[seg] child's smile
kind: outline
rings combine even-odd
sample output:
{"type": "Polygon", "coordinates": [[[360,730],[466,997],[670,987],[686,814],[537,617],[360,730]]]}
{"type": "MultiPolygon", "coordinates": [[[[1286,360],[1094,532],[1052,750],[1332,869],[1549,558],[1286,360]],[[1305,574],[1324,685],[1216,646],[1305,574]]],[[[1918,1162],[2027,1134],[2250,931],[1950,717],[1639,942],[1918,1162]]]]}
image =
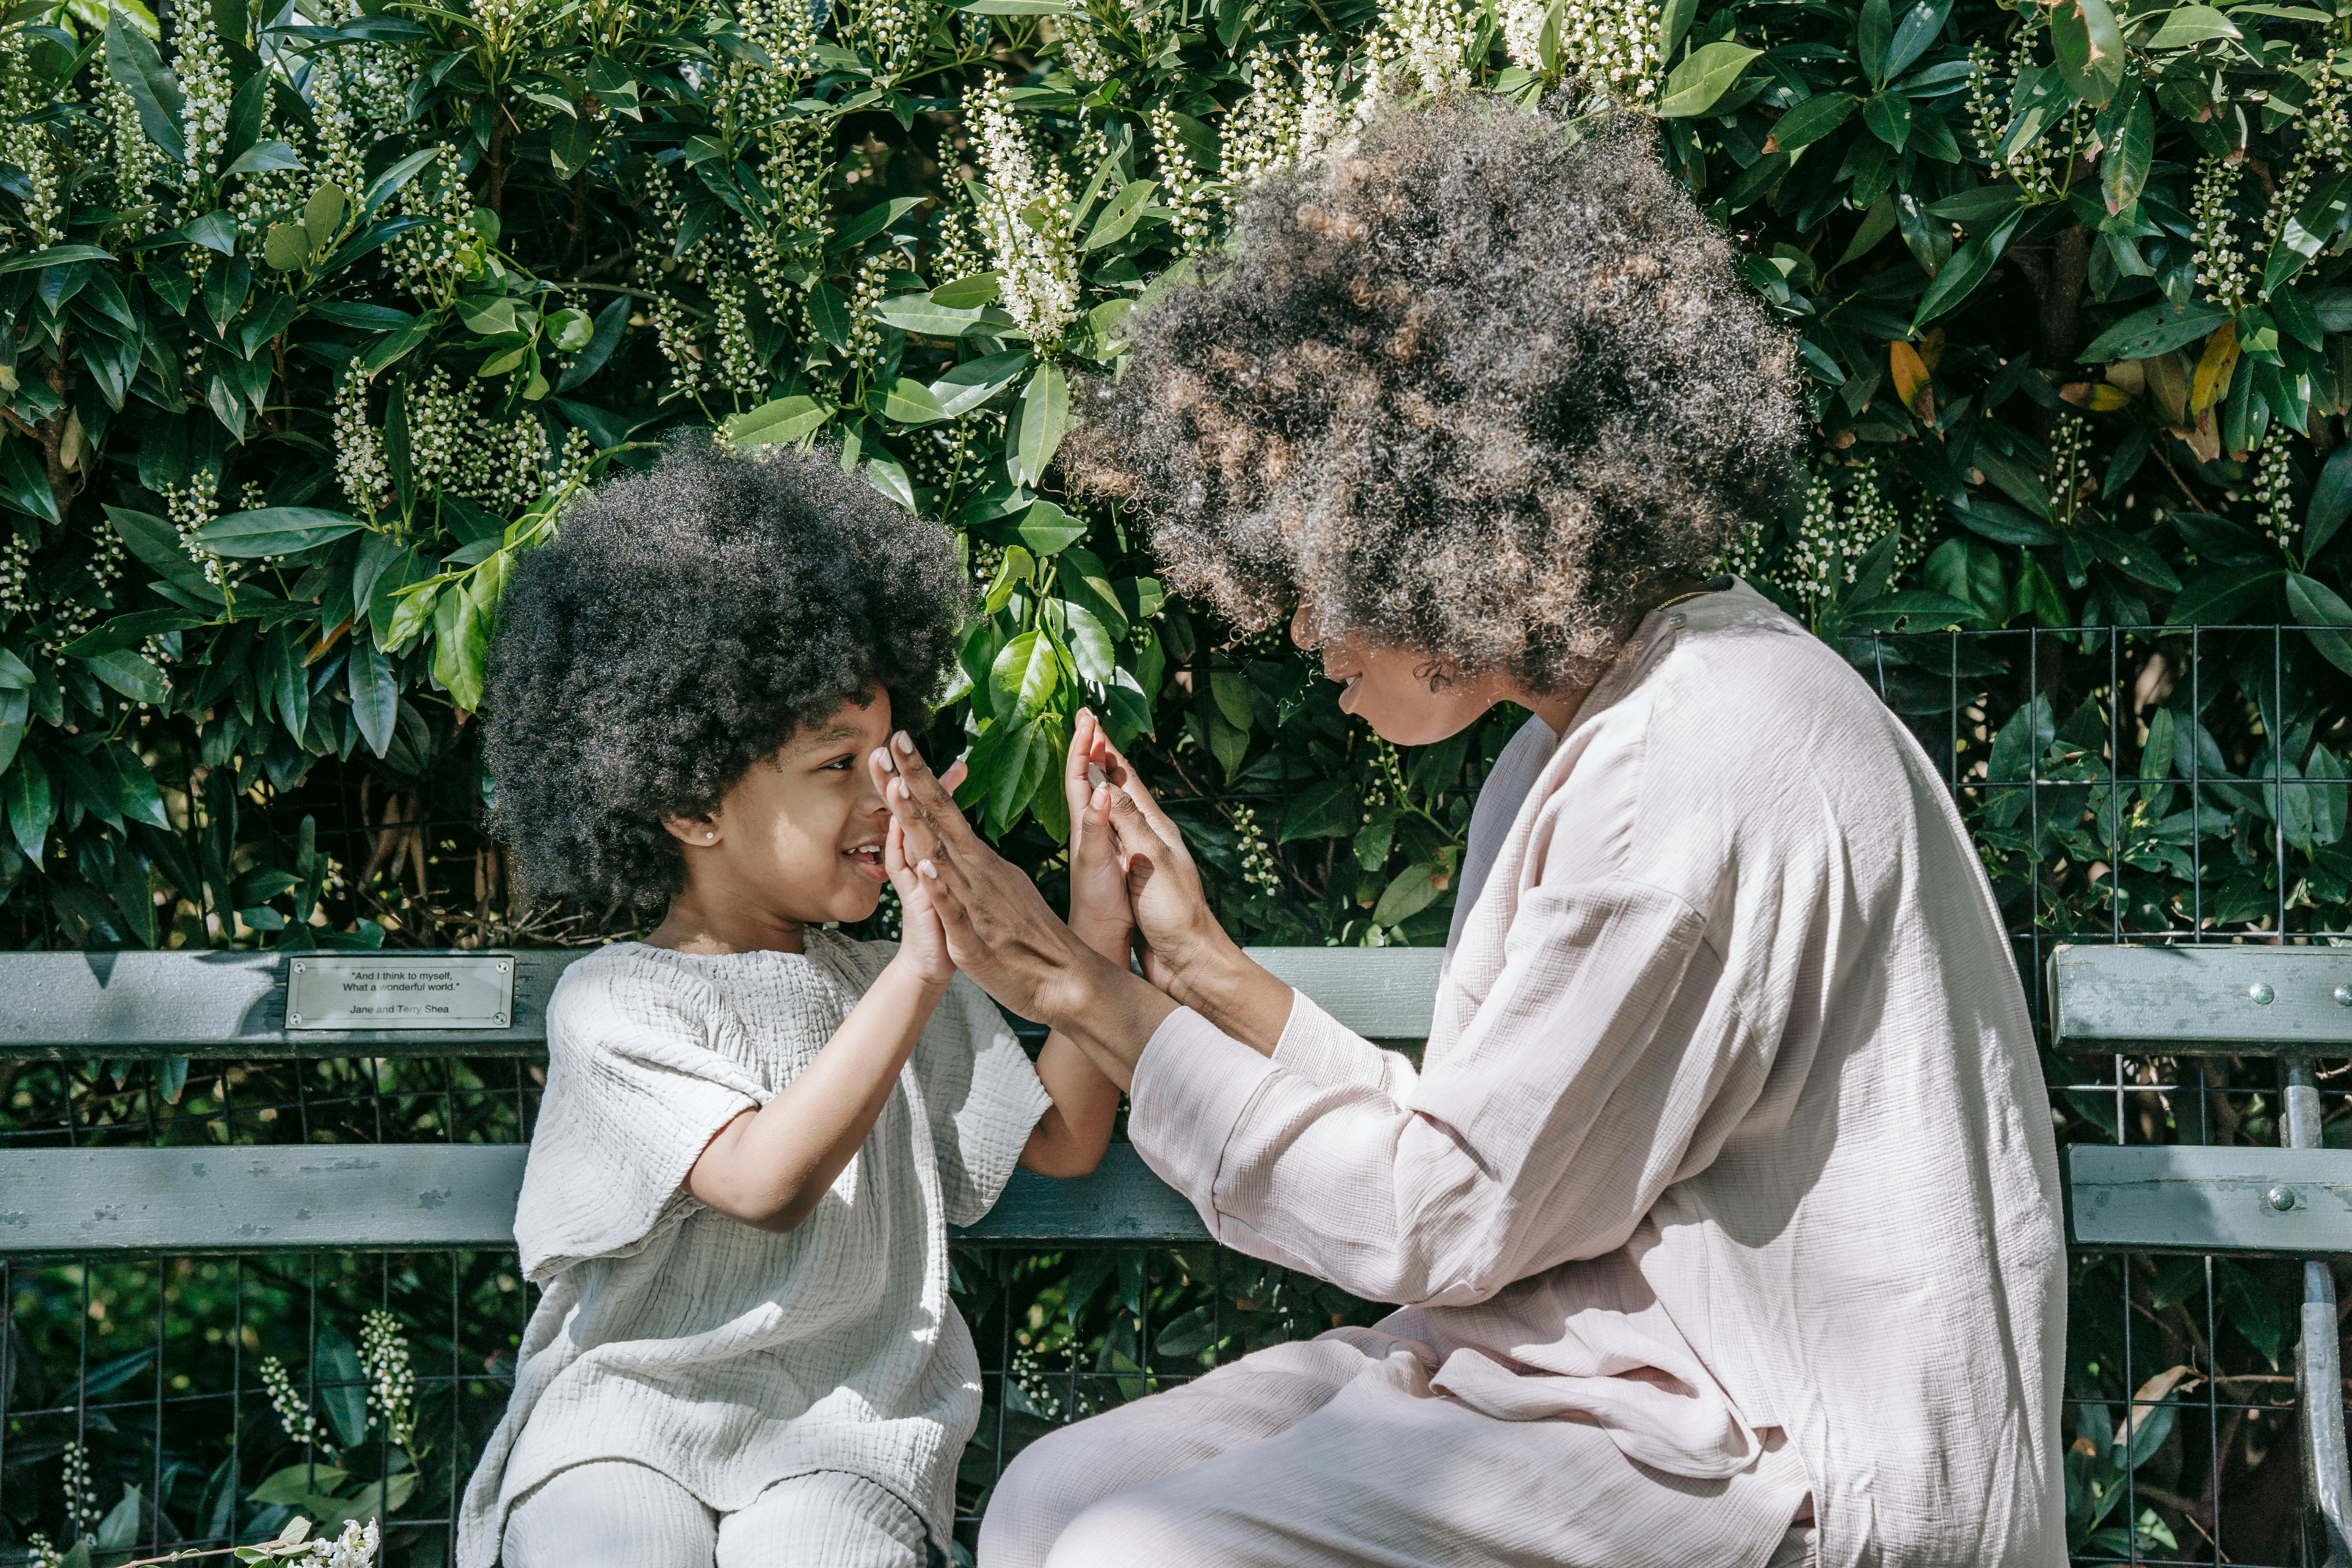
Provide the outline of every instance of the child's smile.
{"type": "Polygon", "coordinates": [[[847,701],[824,720],[791,734],[773,754],[750,767],[707,817],[676,818],[666,824],[685,850],[688,876],[664,925],[678,941],[714,941],[720,952],[758,946],[799,952],[801,927],[864,921],[875,911],[887,877],[883,852],[890,817],[864,759],[887,741],[893,718],[889,698],[878,690],[863,702],[847,701]]]}

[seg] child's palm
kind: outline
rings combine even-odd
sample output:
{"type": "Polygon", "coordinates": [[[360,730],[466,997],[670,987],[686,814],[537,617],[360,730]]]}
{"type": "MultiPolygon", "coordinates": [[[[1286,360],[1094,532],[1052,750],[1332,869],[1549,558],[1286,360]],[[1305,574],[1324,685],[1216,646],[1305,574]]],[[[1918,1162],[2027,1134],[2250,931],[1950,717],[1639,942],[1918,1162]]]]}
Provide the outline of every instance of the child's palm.
{"type": "Polygon", "coordinates": [[[943,927],[920,877],[906,862],[902,829],[894,818],[889,827],[885,848],[885,866],[901,905],[900,958],[915,966],[924,977],[943,983],[957,969],[948,949],[943,927]]]}

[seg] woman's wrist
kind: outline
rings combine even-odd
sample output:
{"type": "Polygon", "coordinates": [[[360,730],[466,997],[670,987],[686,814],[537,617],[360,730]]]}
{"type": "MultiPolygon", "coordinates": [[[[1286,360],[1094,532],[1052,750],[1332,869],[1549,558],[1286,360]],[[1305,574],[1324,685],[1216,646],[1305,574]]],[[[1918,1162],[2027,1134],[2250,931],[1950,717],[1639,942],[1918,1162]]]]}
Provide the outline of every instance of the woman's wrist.
{"type": "Polygon", "coordinates": [[[1215,942],[1203,944],[1185,964],[1174,968],[1170,994],[1228,1035],[1270,1058],[1286,1027],[1295,994],[1293,988],[1252,959],[1220,929],[1215,942]]]}
{"type": "Polygon", "coordinates": [[[1074,943],[1075,950],[1040,994],[1045,1023],[1072,1040],[1122,1089],[1129,1086],[1135,1065],[1152,1035],[1178,1005],[1115,958],[1074,943]]]}

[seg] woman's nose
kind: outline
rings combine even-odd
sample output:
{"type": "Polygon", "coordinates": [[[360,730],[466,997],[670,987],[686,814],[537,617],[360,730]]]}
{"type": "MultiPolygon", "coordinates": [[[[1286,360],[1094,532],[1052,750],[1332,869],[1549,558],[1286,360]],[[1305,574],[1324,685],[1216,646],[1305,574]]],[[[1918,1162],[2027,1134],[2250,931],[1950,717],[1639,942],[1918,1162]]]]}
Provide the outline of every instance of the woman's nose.
{"type": "Polygon", "coordinates": [[[1303,650],[1313,651],[1318,646],[1318,641],[1314,624],[1303,601],[1296,610],[1290,623],[1289,632],[1294,644],[1303,650]]]}

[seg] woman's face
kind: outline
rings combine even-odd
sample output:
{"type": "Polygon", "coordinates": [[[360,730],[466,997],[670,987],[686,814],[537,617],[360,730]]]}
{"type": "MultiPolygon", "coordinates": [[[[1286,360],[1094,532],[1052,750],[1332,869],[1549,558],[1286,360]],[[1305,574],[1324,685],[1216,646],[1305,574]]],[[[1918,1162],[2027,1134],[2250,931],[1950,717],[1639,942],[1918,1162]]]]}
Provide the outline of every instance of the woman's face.
{"type": "Polygon", "coordinates": [[[1338,702],[1342,710],[1362,718],[1381,737],[1400,747],[1431,744],[1459,732],[1509,693],[1501,689],[1496,677],[1465,679],[1443,677],[1442,667],[1426,653],[1346,636],[1323,637],[1303,604],[1293,617],[1290,635],[1301,649],[1320,651],[1325,677],[1344,685],[1338,702]]]}
{"type": "Polygon", "coordinates": [[[864,704],[845,703],[825,721],[793,733],[774,754],[754,763],[724,796],[713,816],[666,823],[685,847],[689,888],[698,895],[756,908],[770,917],[803,924],[861,921],[874,913],[886,879],[881,856],[889,816],[864,759],[886,742],[891,728],[891,700],[878,692],[864,704]]]}

